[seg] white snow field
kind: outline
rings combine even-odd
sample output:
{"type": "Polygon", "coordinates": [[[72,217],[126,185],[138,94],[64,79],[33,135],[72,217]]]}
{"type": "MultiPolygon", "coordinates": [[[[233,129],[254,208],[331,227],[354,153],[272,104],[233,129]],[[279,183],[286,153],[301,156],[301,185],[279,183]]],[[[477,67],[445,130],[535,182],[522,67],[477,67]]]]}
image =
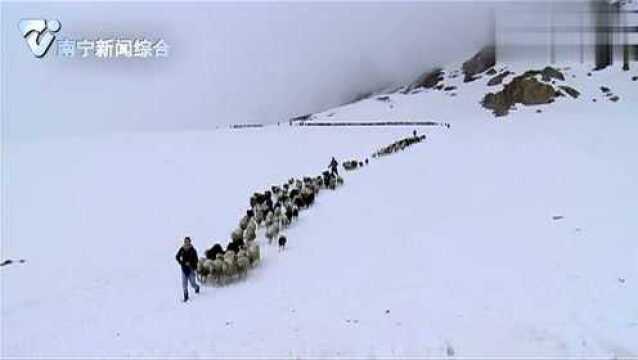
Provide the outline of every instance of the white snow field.
{"type": "Polygon", "coordinates": [[[371,161],[370,166],[345,175],[345,185],[337,190],[320,192],[316,203],[287,231],[289,246],[283,253],[268,245],[260,232],[263,260],[244,280],[224,287],[206,287],[187,304],[181,302],[180,268],[173,258],[184,235],[190,235],[200,254],[216,241],[224,243],[248,205],[249,195],[294,176],[319,174],[334,154],[339,160],[364,156],[412,132],[412,127],[360,128],[324,128],[273,126],[260,129],[173,133],[137,133],[7,144],[7,234],[2,243],[2,259],[26,259],[26,263],[2,266],[2,358],[63,357],[287,357],[574,357],[629,358],[638,356],[638,123],[636,119],[638,93],[629,73],[611,69],[585,76],[585,69],[570,70],[567,81],[583,93],[579,99],[563,98],[550,106],[524,107],[498,120],[479,106],[487,78],[463,85],[460,78],[445,81],[460,86],[456,98],[439,91],[390,95],[392,104],[371,99],[321,113],[317,118],[330,121],[429,120],[448,122],[452,126],[420,128],[429,138],[401,153],[371,161]],[[622,98],[616,104],[602,97],[599,86],[606,85],[622,98]]]}

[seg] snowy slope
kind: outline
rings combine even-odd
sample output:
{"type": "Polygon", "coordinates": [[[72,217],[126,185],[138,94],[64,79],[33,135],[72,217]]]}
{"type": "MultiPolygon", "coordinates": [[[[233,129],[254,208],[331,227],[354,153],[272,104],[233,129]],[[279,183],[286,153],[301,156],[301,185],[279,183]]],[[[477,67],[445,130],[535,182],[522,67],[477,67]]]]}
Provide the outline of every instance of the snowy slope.
{"type": "Polygon", "coordinates": [[[365,156],[409,133],[413,128],[307,128],[286,126],[236,131],[130,134],[35,143],[11,143],[8,147],[8,234],[2,245],[2,258],[25,258],[28,262],[2,267],[2,357],[64,356],[186,356],[190,357],[429,356],[567,356],[638,357],[638,224],[635,220],[638,199],[636,162],[638,127],[634,118],[638,96],[629,75],[613,69],[586,76],[586,70],[573,68],[567,81],[584,93],[579,100],[564,98],[536,113],[536,108],[521,108],[505,118],[495,119],[477,103],[485,92],[485,79],[465,85],[460,77],[445,82],[460,86],[456,98],[437,91],[391,95],[393,106],[371,99],[324,112],[316,118],[333,121],[430,120],[452,123],[451,128],[423,128],[429,139],[399,154],[373,161],[370,166],[346,175],[346,185],[335,192],[321,192],[316,203],[288,232],[290,249],[280,253],[264,244],[263,263],[244,281],[222,288],[207,288],[189,304],[180,303],[179,269],[173,258],[183,236],[189,234],[200,252],[217,240],[225,242],[247,204],[249,194],[293,176],[319,173],[333,155],[340,159],[365,156]],[[600,85],[610,86],[622,99],[616,104],[601,98],[600,85]]]}

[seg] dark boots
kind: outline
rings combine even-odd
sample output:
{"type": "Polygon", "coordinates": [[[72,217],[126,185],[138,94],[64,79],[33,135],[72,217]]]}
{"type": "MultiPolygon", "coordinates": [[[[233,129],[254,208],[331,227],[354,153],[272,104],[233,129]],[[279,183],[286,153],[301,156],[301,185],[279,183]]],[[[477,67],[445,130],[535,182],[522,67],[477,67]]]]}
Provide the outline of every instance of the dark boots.
{"type": "Polygon", "coordinates": [[[186,302],[190,299],[189,298],[188,292],[184,292],[184,300],[182,301],[186,302]]]}

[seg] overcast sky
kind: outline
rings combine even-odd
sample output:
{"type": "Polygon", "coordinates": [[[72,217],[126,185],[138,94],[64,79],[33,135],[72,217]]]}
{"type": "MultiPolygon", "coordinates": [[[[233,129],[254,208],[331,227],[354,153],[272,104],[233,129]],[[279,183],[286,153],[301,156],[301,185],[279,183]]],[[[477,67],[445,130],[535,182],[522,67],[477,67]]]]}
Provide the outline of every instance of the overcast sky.
{"type": "Polygon", "coordinates": [[[280,2],[238,3],[201,2],[197,3],[2,3],[2,46],[3,116],[5,139],[14,139],[136,130],[148,131],[194,129],[210,129],[232,123],[274,123],[295,116],[336,106],[363,92],[408,82],[433,66],[466,59],[488,41],[488,7],[484,2],[319,2],[285,3],[280,2]],[[41,59],[34,57],[18,30],[18,21],[23,18],[59,19],[62,26],[57,38],[135,38],[164,39],[171,48],[167,59],[133,59],[59,58],[51,51],[41,59]]]}

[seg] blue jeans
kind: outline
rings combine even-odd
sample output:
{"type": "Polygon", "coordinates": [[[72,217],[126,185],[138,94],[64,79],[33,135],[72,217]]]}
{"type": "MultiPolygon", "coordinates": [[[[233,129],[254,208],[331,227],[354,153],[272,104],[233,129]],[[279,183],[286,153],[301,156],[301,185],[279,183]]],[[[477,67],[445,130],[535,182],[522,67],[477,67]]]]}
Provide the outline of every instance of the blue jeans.
{"type": "Polygon", "coordinates": [[[187,273],[183,271],[182,272],[182,285],[184,293],[184,294],[188,294],[188,282],[190,282],[191,286],[193,289],[198,290],[199,286],[196,282],[196,278],[195,271],[190,270],[187,275],[187,273]]]}

